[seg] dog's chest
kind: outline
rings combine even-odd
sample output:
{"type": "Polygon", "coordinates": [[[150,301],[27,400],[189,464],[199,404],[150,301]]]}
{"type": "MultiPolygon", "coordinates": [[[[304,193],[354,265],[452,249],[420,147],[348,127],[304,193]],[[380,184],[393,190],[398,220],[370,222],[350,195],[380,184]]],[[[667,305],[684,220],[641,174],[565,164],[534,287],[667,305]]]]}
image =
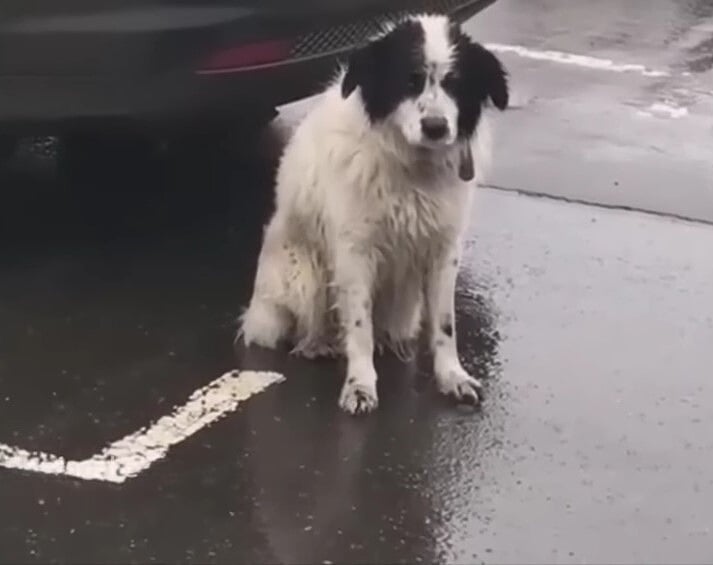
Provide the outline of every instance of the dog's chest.
{"type": "Polygon", "coordinates": [[[374,243],[380,248],[391,247],[393,253],[412,254],[421,255],[433,246],[449,236],[457,222],[455,217],[454,202],[449,202],[449,196],[445,187],[437,187],[425,189],[407,185],[395,187],[387,187],[376,196],[367,213],[372,224],[374,243]]]}

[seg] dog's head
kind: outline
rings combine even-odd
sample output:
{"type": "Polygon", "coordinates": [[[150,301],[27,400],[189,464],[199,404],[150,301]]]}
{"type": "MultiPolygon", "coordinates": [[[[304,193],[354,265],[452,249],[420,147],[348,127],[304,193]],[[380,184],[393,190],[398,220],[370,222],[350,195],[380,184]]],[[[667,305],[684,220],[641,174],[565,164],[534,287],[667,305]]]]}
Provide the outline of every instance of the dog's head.
{"type": "Polygon", "coordinates": [[[345,98],[358,88],[367,114],[373,123],[386,123],[399,129],[408,143],[415,146],[434,149],[449,146],[474,135],[483,107],[491,103],[501,110],[506,109],[508,102],[507,74],[500,62],[491,52],[465,35],[458,25],[445,16],[428,15],[408,18],[351,55],[342,84],[342,94],[345,98]]]}

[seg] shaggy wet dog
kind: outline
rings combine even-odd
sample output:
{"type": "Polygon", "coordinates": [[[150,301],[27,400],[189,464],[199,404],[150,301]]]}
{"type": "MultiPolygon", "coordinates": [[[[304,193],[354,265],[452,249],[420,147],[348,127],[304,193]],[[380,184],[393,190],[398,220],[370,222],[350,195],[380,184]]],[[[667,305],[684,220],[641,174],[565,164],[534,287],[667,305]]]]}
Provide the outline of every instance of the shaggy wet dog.
{"type": "Polygon", "coordinates": [[[245,343],[273,348],[283,341],[291,343],[295,352],[308,356],[346,354],[348,370],[338,404],[350,414],[366,413],[377,407],[377,376],[373,360],[375,346],[385,345],[399,352],[416,339],[423,324],[429,332],[438,390],[463,402],[478,403],[480,383],[465,371],[457,355],[454,298],[462,235],[468,223],[472,192],[487,155],[487,142],[481,130],[483,109],[491,105],[503,111],[508,103],[507,75],[498,59],[481,45],[472,41],[446,16],[426,15],[404,19],[354,53],[337,79],[323,92],[286,146],[277,175],[276,210],[265,230],[252,298],[241,324],[245,343]]]}

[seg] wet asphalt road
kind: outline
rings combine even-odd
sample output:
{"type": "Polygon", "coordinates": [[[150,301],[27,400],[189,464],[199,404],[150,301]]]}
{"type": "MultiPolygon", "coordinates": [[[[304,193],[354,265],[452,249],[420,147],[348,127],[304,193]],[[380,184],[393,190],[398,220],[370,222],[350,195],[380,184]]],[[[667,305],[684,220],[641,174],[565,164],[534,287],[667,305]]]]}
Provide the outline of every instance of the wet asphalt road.
{"type": "Polygon", "coordinates": [[[559,0],[500,0],[468,26],[473,35],[486,42],[535,51],[521,55],[506,51],[499,54],[514,72],[515,105],[520,109],[505,116],[497,134],[497,155],[514,154],[517,158],[501,159],[490,183],[499,187],[669,214],[713,222],[713,2],[709,0],[598,0],[594,2],[559,0]],[[594,71],[591,67],[603,63],[645,67],[646,71],[594,71]],[[553,64],[551,59],[562,53],[592,58],[575,64],[553,64]]]}
{"type": "MultiPolygon", "coordinates": [[[[152,166],[106,178],[100,187],[61,186],[52,161],[28,154],[0,171],[0,443],[82,460],[172,410],[197,389],[233,367],[283,371],[287,380],[249,398],[238,410],[186,440],[140,476],[118,485],[0,469],[0,562],[292,562],[709,563],[713,558],[713,292],[713,226],[668,217],[674,214],[713,222],[713,106],[713,2],[544,2],[502,0],[469,25],[482,40],[532,50],[501,54],[513,76],[517,107],[497,122],[494,188],[479,191],[457,296],[460,353],[466,366],[487,381],[485,405],[479,414],[455,409],[434,394],[424,360],[411,364],[380,357],[380,411],[357,421],[335,407],[342,375],[339,363],[298,361],[282,355],[233,349],[234,320],[249,297],[262,225],[270,210],[271,145],[209,167],[152,166]],[[544,50],[578,54],[665,71],[667,76],[607,71],[531,57],[544,50]],[[528,196],[510,190],[654,211],[657,215],[528,196]]],[[[285,110],[284,122],[294,121],[300,106],[285,110]]]]}

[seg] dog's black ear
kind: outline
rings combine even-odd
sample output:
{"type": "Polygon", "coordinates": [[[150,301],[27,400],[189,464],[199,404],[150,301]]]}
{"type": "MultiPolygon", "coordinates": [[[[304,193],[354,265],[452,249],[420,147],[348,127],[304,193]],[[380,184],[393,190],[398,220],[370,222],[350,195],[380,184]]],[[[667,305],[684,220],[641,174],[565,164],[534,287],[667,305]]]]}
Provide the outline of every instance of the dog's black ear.
{"type": "Polygon", "coordinates": [[[499,59],[490,51],[481,45],[476,43],[472,43],[468,46],[471,69],[484,89],[482,93],[484,98],[490,98],[495,106],[501,111],[507,108],[509,101],[509,97],[508,74],[499,59]]]}
{"type": "Polygon", "coordinates": [[[342,97],[347,98],[358,86],[362,85],[369,70],[372,48],[371,44],[354,50],[349,57],[347,70],[342,82],[342,97]]]}

